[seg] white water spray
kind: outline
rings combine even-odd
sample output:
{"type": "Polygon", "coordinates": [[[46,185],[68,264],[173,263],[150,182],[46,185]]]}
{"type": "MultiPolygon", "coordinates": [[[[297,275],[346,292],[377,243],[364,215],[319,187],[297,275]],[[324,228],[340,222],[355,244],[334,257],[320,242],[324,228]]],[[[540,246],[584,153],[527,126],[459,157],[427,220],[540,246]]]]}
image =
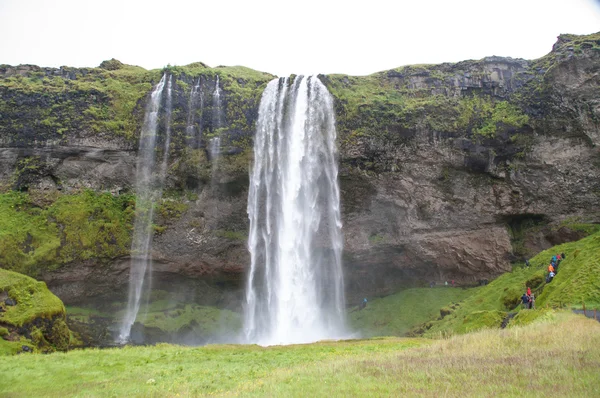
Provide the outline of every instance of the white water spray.
{"type": "MultiPolygon", "coordinates": [[[[159,176],[155,174],[155,152],[158,124],[158,117],[163,91],[167,77],[164,75],[153,91],[146,108],[145,118],[140,137],[139,148],[136,169],[136,211],[132,241],[131,252],[128,304],[118,338],[118,342],[125,343],[129,340],[131,329],[136,319],[139,310],[142,293],[148,267],[151,262],[151,251],[153,232],[152,223],[155,203],[161,198],[163,184],[162,171],[159,176]]],[[[171,81],[169,77],[169,88],[171,81]]]]}
{"type": "Polygon", "coordinates": [[[200,87],[200,78],[198,78],[196,82],[193,86],[190,92],[190,96],[188,102],[188,111],[186,129],[186,135],[188,140],[194,149],[199,147],[200,138],[201,126],[198,126],[198,133],[195,128],[196,120],[195,113],[198,97],[200,98],[200,109],[202,109],[202,99],[200,87]]]}
{"type": "Polygon", "coordinates": [[[248,244],[251,257],[251,265],[247,280],[244,327],[246,341],[263,345],[305,343],[325,339],[345,337],[345,319],[343,281],[341,262],[342,243],[337,161],[336,136],[332,97],[318,78],[298,76],[292,86],[286,77],[269,82],[261,100],[254,147],[254,163],[250,178],[248,205],[250,228],[248,244]]]}
{"type": "Polygon", "coordinates": [[[221,92],[219,80],[219,75],[216,75],[215,89],[213,93],[213,104],[212,123],[213,131],[218,129],[222,127],[223,125],[222,109],[221,92]]]}

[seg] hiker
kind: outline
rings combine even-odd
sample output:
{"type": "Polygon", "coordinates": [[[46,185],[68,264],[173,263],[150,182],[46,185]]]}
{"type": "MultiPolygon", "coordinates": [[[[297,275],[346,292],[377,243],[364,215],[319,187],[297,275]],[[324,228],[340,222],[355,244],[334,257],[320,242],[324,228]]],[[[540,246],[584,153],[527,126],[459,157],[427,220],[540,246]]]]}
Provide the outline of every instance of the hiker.
{"type": "Polygon", "coordinates": [[[549,272],[554,272],[555,269],[551,263],[548,267],[548,272],[551,273],[549,272]]]}
{"type": "Polygon", "coordinates": [[[564,252],[562,253],[561,254],[561,258],[564,259],[566,258],[566,256],[564,252]]]}
{"type": "Polygon", "coordinates": [[[530,267],[530,264],[528,259],[526,259],[525,262],[526,267],[530,267]]]}
{"type": "Polygon", "coordinates": [[[535,307],[535,298],[533,294],[530,294],[529,301],[529,309],[534,309],[535,307]]]}
{"type": "Polygon", "coordinates": [[[556,263],[557,259],[557,257],[555,254],[552,258],[552,262],[556,263]]]}
{"type": "Polygon", "coordinates": [[[554,272],[551,272],[548,274],[549,280],[550,283],[553,279],[555,275],[555,273],[554,272]]]}
{"type": "Polygon", "coordinates": [[[451,283],[452,287],[455,287],[455,280],[451,280],[451,283]]]}
{"type": "Polygon", "coordinates": [[[527,287],[527,295],[530,296],[532,295],[531,288],[529,287],[527,287]]]}
{"type": "Polygon", "coordinates": [[[433,282],[430,282],[430,288],[433,288],[435,285],[436,284],[435,281],[431,281],[433,282]]]}
{"type": "Polygon", "coordinates": [[[528,308],[529,300],[530,300],[529,296],[525,293],[524,293],[521,298],[523,306],[523,308],[527,309],[528,308]]]}
{"type": "Polygon", "coordinates": [[[364,309],[366,307],[367,303],[367,298],[364,298],[360,305],[360,310],[364,309]]]}
{"type": "Polygon", "coordinates": [[[446,279],[445,283],[445,287],[448,287],[448,282],[446,279]]]}

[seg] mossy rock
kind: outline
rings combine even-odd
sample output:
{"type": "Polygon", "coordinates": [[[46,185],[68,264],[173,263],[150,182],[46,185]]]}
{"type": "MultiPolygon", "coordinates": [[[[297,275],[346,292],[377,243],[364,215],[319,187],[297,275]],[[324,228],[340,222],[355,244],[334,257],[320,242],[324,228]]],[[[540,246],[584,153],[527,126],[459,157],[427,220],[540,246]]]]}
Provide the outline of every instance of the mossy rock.
{"type": "MultiPolygon", "coordinates": [[[[3,307],[5,311],[0,313],[1,336],[11,342],[22,341],[23,345],[32,344],[39,350],[45,352],[51,352],[56,350],[63,351],[68,349],[70,345],[70,331],[66,323],[66,317],[65,308],[61,300],[49,291],[45,284],[27,276],[0,268],[0,292],[5,292],[9,299],[13,300],[17,304],[3,307]]],[[[1,351],[5,353],[10,353],[14,347],[1,351]]]]}

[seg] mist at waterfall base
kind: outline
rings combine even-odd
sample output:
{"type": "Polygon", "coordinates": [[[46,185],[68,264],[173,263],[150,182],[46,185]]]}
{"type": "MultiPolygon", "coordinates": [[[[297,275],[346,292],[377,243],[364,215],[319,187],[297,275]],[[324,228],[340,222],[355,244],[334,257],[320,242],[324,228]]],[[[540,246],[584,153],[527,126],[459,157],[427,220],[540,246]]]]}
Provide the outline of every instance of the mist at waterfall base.
{"type": "Polygon", "coordinates": [[[251,264],[247,279],[244,319],[244,342],[266,345],[304,343],[346,337],[344,292],[341,260],[342,244],[335,124],[332,97],[318,78],[298,76],[293,82],[286,77],[270,81],[261,98],[254,145],[254,162],[250,177],[248,208],[250,227],[248,245],[251,256],[251,264]]]}

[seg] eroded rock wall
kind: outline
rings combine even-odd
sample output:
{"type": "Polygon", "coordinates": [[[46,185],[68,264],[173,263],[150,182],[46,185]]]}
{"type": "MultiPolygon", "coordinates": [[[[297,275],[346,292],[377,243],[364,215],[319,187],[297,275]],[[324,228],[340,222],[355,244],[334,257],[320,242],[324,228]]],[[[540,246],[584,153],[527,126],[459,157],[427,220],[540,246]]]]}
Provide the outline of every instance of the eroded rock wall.
{"type": "MultiPolygon", "coordinates": [[[[562,36],[549,56],[533,61],[494,57],[452,64],[405,67],[364,77],[320,76],[335,98],[339,142],[340,180],[345,242],[344,261],[348,301],[367,296],[389,294],[402,287],[452,280],[465,285],[509,271],[514,256],[509,225],[529,216],[551,224],[574,218],[599,223],[600,181],[599,123],[600,37],[593,36],[562,36]]],[[[231,307],[239,305],[249,258],[246,247],[248,167],[252,159],[252,139],[262,88],[273,76],[243,69],[213,69],[196,64],[159,71],[141,71],[127,67],[53,70],[30,67],[0,67],[0,180],[5,190],[58,190],[71,194],[84,187],[119,194],[133,190],[137,143],[146,97],[163,72],[175,75],[170,157],[165,200],[182,205],[176,213],[160,212],[153,251],[155,286],[182,285],[200,302],[231,307]],[[225,127],[212,126],[213,105],[211,97],[216,74],[221,76],[225,127]],[[218,135],[222,137],[221,161],[212,164],[207,141],[218,135]],[[189,94],[199,78],[206,88],[193,102],[189,94]],[[123,101],[127,92],[135,93],[133,100],[123,101]],[[73,95],[57,94],[55,85],[73,95]],[[189,133],[190,119],[198,133],[189,133]],[[46,109],[60,109],[58,116],[46,109]]],[[[43,271],[42,276],[66,303],[99,296],[109,289],[123,295],[128,279],[128,257],[77,260],[43,271]]]]}

